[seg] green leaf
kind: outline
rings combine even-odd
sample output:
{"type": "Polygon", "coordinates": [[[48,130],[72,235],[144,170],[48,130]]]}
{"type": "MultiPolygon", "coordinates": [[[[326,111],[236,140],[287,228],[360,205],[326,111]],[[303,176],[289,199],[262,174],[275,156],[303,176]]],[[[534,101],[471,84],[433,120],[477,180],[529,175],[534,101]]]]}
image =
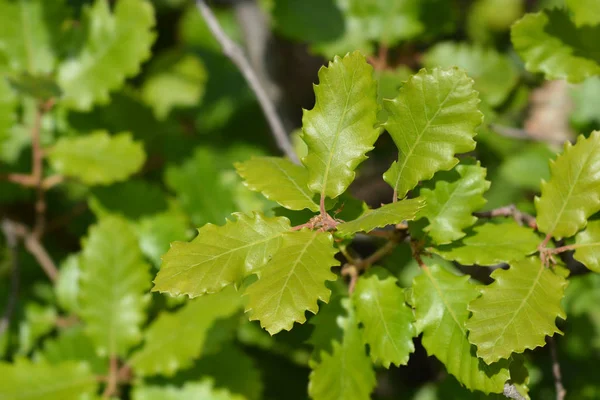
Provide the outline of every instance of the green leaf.
{"type": "Polygon", "coordinates": [[[78,179],[88,185],[104,185],[124,180],[141,168],[146,158],[145,152],[141,143],[133,141],[129,133],[122,133],[112,136],[104,131],[95,131],[85,136],[69,138],[65,137],[60,139],[50,150],[48,156],[51,166],[60,174],[78,179]]]}
{"type": "Polygon", "coordinates": [[[21,1],[3,1],[0,5],[0,60],[6,59],[8,65],[13,71],[29,73],[39,75],[52,73],[56,64],[57,54],[60,41],[63,21],[69,16],[69,11],[64,1],[60,0],[53,1],[39,0],[25,0],[21,1]]]}
{"type": "Polygon", "coordinates": [[[501,105],[517,83],[518,75],[516,67],[509,58],[493,49],[477,45],[470,45],[466,43],[442,42],[431,48],[424,57],[424,67],[429,68],[439,67],[448,68],[454,66],[464,69],[469,76],[475,80],[474,89],[479,91],[481,98],[493,107],[501,105]]]}
{"type": "Polygon", "coordinates": [[[59,275],[54,287],[57,301],[61,308],[68,312],[77,313],[79,306],[78,302],[79,290],[79,281],[81,272],[80,268],[78,255],[71,255],[60,263],[59,275]]]}
{"type": "Polygon", "coordinates": [[[520,261],[513,262],[508,270],[496,269],[490,276],[495,280],[492,284],[481,288],[481,296],[470,303],[468,308],[473,314],[465,326],[469,331],[469,341],[477,347],[477,355],[488,364],[509,357],[513,353],[519,353],[545,345],[545,337],[561,332],[556,326],[555,321],[557,317],[566,319],[566,315],[560,306],[567,283],[564,277],[545,267],[539,258],[531,257],[520,261]]]}
{"type": "Polygon", "coordinates": [[[600,221],[598,220],[588,222],[586,229],[578,233],[576,237],[576,243],[577,247],[574,254],[574,258],[584,264],[586,267],[595,272],[600,272],[600,221]]]}
{"type": "Polygon", "coordinates": [[[313,211],[319,211],[319,207],[313,200],[313,194],[308,188],[308,172],[304,167],[295,164],[287,159],[276,157],[255,157],[247,161],[240,163],[236,163],[236,169],[239,175],[245,179],[245,185],[251,190],[260,192],[267,198],[291,210],[296,210],[309,209],[313,211]]]}
{"type": "Polygon", "coordinates": [[[338,232],[342,234],[352,234],[360,231],[369,232],[376,228],[399,223],[406,220],[413,220],[416,216],[418,211],[425,206],[425,202],[420,198],[415,199],[409,199],[385,205],[377,209],[367,211],[355,220],[337,225],[338,232]]]}
{"type": "Polygon", "coordinates": [[[208,293],[214,293],[231,284],[237,284],[266,264],[280,248],[283,233],[290,229],[288,218],[276,217],[270,218],[256,212],[251,216],[239,213],[233,213],[235,220],[226,222],[224,226],[208,224],[198,230],[198,236],[189,243],[174,242],[163,258],[163,263],[154,283],[153,291],[166,292],[174,296],[185,294],[193,297],[208,293]]]}
{"type": "Polygon", "coordinates": [[[577,27],[570,19],[566,10],[552,9],[533,14],[527,14],[513,25],[511,31],[511,38],[515,49],[525,62],[525,67],[528,71],[544,73],[546,79],[565,79],[572,83],[582,82],[587,77],[600,74],[600,67],[599,48],[597,38],[600,34],[600,26],[588,27],[577,27]]]}
{"type": "Polygon", "coordinates": [[[370,395],[376,385],[376,377],[370,360],[366,353],[361,337],[361,333],[358,327],[358,322],[350,301],[346,298],[341,301],[348,314],[346,317],[338,317],[338,323],[343,331],[343,338],[341,343],[337,341],[333,342],[333,349],[331,353],[321,352],[321,363],[311,363],[312,370],[309,380],[309,395],[315,400],[365,400],[370,399],[370,395]]]}
{"type": "Polygon", "coordinates": [[[486,202],[483,195],[490,186],[490,182],[485,180],[486,169],[480,166],[479,160],[474,164],[465,162],[454,168],[457,174],[451,182],[436,179],[434,189],[424,188],[420,190],[420,195],[424,200],[426,206],[419,211],[419,215],[428,219],[429,223],[423,230],[438,244],[446,244],[465,236],[464,229],[474,224],[478,219],[471,214],[482,207],[486,202]]]}
{"type": "Polygon", "coordinates": [[[314,108],[303,113],[303,139],[308,147],[308,155],[301,160],[309,171],[309,188],[323,197],[335,198],[344,192],[354,179],[356,167],[366,159],[365,153],[371,150],[381,130],[374,127],[377,121],[377,85],[373,77],[373,68],[366,62],[365,57],[357,51],[342,58],[336,56],[327,68],[323,67],[319,71],[319,84],[314,87],[316,99],[314,108]]]}
{"type": "Polygon", "coordinates": [[[433,355],[445,365],[449,373],[453,375],[466,387],[471,390],[479,390],[487,393],[502,393],[505,382],[509,379],[508,362],[503,362],[487,365],[475,355],[475,349],[467,339],[467,331],[464,326],[469,316],[468,303],[479,296],[478,288],[469,282],[469,275],[457,276],[436,265],[429,267],[423,268],[423,273],[414,279],[412,293],[412,304],[415,309],[417,330],[423,333],[422,343],[429,355],[433,355]]]}
{"type": "Polygon", "coordinates": [[[570,117],[573,122],[579,126],[586,126],[586,124],[592,123],[600,124],[600,110],[594,105],[600,102],[600,77],[596,76],[587,79],[582,83],[578,85],[574,85],[571,91],[571,95],[573,100],[573,109],[570,117]]]}
{"type": "Polygon", "coordinates": [[[328,302],[331,292],[325,285],[325,281],[334,281],[337,277],[330,268],[339,264],[334,255],[338,252],[333,246],[332,234],[316,231],[298,231],[283,234],[281,246],[270,261],[261,270],[257,271],[258,280],[247,288],[244,295],[248,297],[246,308],[250,320],[259,320],[262,326],[272,335],[282,330],[291,330],[295,321],[302,324],[306,321],[305,310],[317,314],[319,308],[317,301],[328,302]]]}
{"type": "Polygon", "coordinates": [[[8,132],[16,122],[16,113],[17,99],[7,80],[0,75],[0,147],[2,147],[9,134],[8,132]]]}
{"type": "Polygon", "coordinates": [[[92,374],[89,368],[85,363],[73,362],[66,362],[54,365],[41,362],[36,364],[24,359],[17,359],[14,364],[0,362],[0,398],[14,400],[32,400],[36,399],[53,400],[78,400],[86,396],[90,396],[96,392],[97,384],[96,376],[92,374]]]}
{"type": "Polygon", "coordinates": [[[190,400],[245,400],[244,396],[235,395],[224,389],[214,389],[211,379],[204,379],[199,382],[187,381],[183,387],[177,387],[168,385],[164,386],[158,386],[138,385],[133,389],[132,400],[179,400],[183,399],[190,400]]]}
{"type": "Polygon", "coordinates": [[[150,326],[145,333],[145,341],[143,346],[131,356],[129,363],[133,368],[136,374],[142,376],[159,374],[168,376],[172,376],[176,371],[190,366],[193,360],[200,356],[206,339],[206,334],[217,318],[228,317],[241,308],[240,296],[233,288],[229,288],[216,294],[204,296],[189,301],[178,311],[171,313],[163,312],[150,326]]]}
{"type": "Polygon", "coordinates": [[[596,25],[600,24],[600,3],[596,0],[566,0],[565,3],[572,13],[572,17],[576,25],[579,27],[583,25],[596,25]]]}
{"type": "Polygon", "coordinates": [[[143,100],[152,107],[157,119],[164,120],[174,108],[198,106],[204,94],[207,77],[206,69],[200,59],[192,54],[182,54],[176,53],[167,53],[157,58],[149,68],[149,74],[141,88],[141,95],[143,100]]]}
{"type": "Polygon", "coordinates": [[[549,181],[541,183],[541,196],[534,199],[537,212],[537,224],[540,231],[549,234],[558,239],[572,236],[586,226],[587,218],[600,210],[600,131],[593,131],[588,139],[580,135],[575,145],[567,142],[564,147],[564,152],[551,165],[551,177],[549,181]]]}
{"type": "Polygon", "coordinates": [[[84,8],[84,26],[88,34],[80,52],[60,65],[58,73],[58,81],[64,93],[62,103],[78,110],[87,111],[95,104],[106,104],[109,100],[109,92],[120,88],[127,78],[137,74],[143,61],[147,60],[151,54],[150,50],[156,35],[152,31],[155,22],[152,4],[144,0],[120,0],[114,7],[113,13],[108,0],[95,0],[93,6],[84,8]]]}
{"type": "Polygon", "coordinates": [[[430,250],[448,260],[456,261],[464,265],[473,265],[488,266],[520,260],[535,252],[540,241],[539,237],[531,229],[518,225],[515,221],[500,224],[488,223],[474,227],[472,232],[457,243],[429,248],[430,250]]]}
{"type": "Polygon", "coordinates": [[[146,320],[145,309],[150,297],[146,294],[150,282],[149,267],[144,261],[135,235],[126,221],[115,217],[107,217],[89,229],[89,237],[84,241],[82,254],[80,260],[81,269],[80,284],[79,313],[81,318],[86,324],[86,331],[96,346],[98,353],[102,355],[125,355],[130,347],[138,343],[141,339],[140,325],[146,320]]]}
{"type": "Polygon", "coordinates": [[[57,365],[66,361],[73,361],[86,362],[91,368],[96,375],[104,375],[107,373],[108,365],[105,359],[102,359],[96,352],[93,343],[85,333],[81,327],[77,326],[72,328],[68,328],[60,331],[59,335],[55,338],[45,340],[43,344],[43,349],[41,353],[35,354],[42,359],[50,364],[57,365]]]}
{"type": "Polygon", "coordinates": [[[56,309],[51,306],[45,305],[41,305],[32,301],[25,305],[25,318],[19,323],[19,345],[17,354],[22,355],[26,355],[32,351],[40,338],[49,333],[56,327],[57,314],[56,309]]]}
{"type": "Polygon", "coordinates": [[[355,306],[357,319],[363,326],[363,341],[369,345],[371,359],[374,363],[380,360],[384,367],[388,368],[392,363],[398,366],[407,364],[410,355],[415,349],[412,338],[416,336],[416,330],[413,324],[414,320],[413,310],[405,304],[405,295],[403,289],[398,286],[395,278],[391,277],[381,280],[374,274],[368,277],[362,276],[358,279],[353,297],[353,302],[355,306]]]}
{"type": "MultiPolygon", "coordinates": [[[[524,189],[534,192],[538,192],[541,179],[549,179],[550,175],[550,169],[547,161],[555,156],[554,151],[551,151],[546,144],[540,144],[538,145],[531,145],[505,158],[499,169],[500,176],[512,184],[524,189]]],[[[496,181],[494,185],[500,185],[496,181]]]]}
{"type": "Polygon", "coordinates": [[[129,180],[108,186],[104,186],[94,187],[88,200],[89,206],[96,216],[100,218],[109,214],[116,214],[130,220],[137,220],[145,216],[156,214],[167,209],[166,193],[159,186],[144,180],[134,179],[129,180]]]}
{"type": "Polygon", "coordinates": [[[429,72],[423,69],[403,85],[398,96],[393,100],[384,101],[384,108],[390,116],[384,126],[391,136],[399,150],[399,158],[384,175],[384,179],[392,186],[398,198],[402,198],[422,180],[429,180],[438,170],[449,170],[459,162],[453,155],[472,151],[475,147],[475,128],[481,124],[483,116],[477,109],[478,95],[473,88],[473,81],[463,72],[455,68],[445,70],[436,68],[429,72]]]}

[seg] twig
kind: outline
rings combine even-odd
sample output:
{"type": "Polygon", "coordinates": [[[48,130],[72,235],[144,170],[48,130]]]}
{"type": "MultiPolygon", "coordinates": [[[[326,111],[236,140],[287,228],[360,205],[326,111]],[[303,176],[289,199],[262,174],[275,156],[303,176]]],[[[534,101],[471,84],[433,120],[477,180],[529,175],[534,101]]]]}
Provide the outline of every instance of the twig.
{"type": "Polygon", "coordinates": [[[562,381],[562,377],[560,365],[557,353],[556,344],[553,338],[549,336],[548,342],[550,349],[552,360],[552,370],[554,378],[555,383],[556,395],[556,400],[564,400],[566,395],[566,391],[563,385],[562,381]]]}
{"type": "Polygon", "coordinates": [[[58,270],[53,261],[39,240],[25,225],[15,222],[13,222],[16,234],[20,237],[24,239],[24,243],[26,248],[34,257],[38,262],[46,274],[52,282],[55,282],[58,276],[58,270]]]}
{"type": "Polygon", "coordinates": [[[515,400],[526,400],[526,398],[519,393],[517,389],[514,385],[509,383],[505,383],[503,393],[505,397],[515,400]]]}
{"type": "Polygon", "coordinates": [[[512,217],[517,223],[521,225],[525,224],[526,225],[533,229],[537,229],[537,225],[536,221],[534,217],[528,214],[522,212],[517,209],[515,205],[507,205],[509,206],[502,207],[488,211],[484,212],[476,212],[472,214],[480,218],[507,217],[512,217]]]}
{"type": "Polygon", "coordinates": [[[275,107],[243,52],[241,48],[232,40],[226,35],[215,16],[204,0],[196,0],[196,6],[204,18],[211,32],[217,41],[221,44],[223,52],[238,68],[255,94],[270,126],[275,139],[279,147],[289,159],[296,163],[300,163],[281,120],[278,115],[275,107]]]}
{"type": "Polygon", "coordinates": [[[119,370],[118,359],[116,356],[112,355],[109,360],[109,374],[107,378],[107,383],[104,391],[102,395],[103,398],[107,399],[116,394],[118,389],[119,374],[119,370]]]}
{"type": "Polygon", "coordinates": [[[18,244],[18,236],[13,222],[4,218],[1,223],[1,228],[6,239],[7,244],[11,254],[11,277],[10,290],[4,313],[0,322],[0,337],[8,330],[13,313],[16,306],[19,287],[19,275],[18,244]]]}

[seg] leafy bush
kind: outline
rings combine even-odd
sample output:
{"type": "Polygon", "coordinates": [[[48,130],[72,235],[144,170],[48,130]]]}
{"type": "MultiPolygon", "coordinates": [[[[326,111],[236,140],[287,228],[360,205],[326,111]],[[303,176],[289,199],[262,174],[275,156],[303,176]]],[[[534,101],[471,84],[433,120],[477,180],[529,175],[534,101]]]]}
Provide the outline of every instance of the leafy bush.
{"type": "Polygon", "coordinates": [[[0,207],[4,241],[0,245],[0,302],[5,310],[0,325],[0,398],[5,399],[337,399],[566,398],[599,399],[595,368],[600,362],[600,317],[596,306],[600,293],[600,43],[600,2],[592,1],[539,2],[480,0],[468,3],[449,0],[275,0],[208,8],[204,1],[149,0],[0,0],[0,207]],[[231,39],[254,44],[247,59],[231,39]],[[253,51],[267,45],[262,61],[253,51]],[[272,68],[286,71],[280,81],[272,68]],[[286,156],[276,157],[276,143],[286,156]]]}

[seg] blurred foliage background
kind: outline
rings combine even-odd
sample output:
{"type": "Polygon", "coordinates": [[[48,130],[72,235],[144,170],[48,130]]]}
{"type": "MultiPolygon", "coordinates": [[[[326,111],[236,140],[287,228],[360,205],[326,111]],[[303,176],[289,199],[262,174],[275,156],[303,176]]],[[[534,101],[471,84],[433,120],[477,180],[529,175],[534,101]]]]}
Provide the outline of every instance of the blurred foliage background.
{"type": "MultiPolygon", "coordinates": [[[[261,209],[270,214],[274,206],[243,186],[232,164],[255,155],[280,154],[254,96],[237,68],[226,58],[191,0],[152,0],[155,23],[151,52],[138,71],[112,87],[109,96],[76,106],[60,101],[41,118],[40,144],[57,154],[59,141],[104,131],[113,138],[125,131],[144,150],[143,165],[127,178],[97,182],[85,172],[99,144],[84,144],[80,162],[74,164],[76,179],[68,179],[47,191],[43,243],[60,270],[58,280],[52,285],[30,252],[19,246],[18,291],[14,308],[10,302],[13,255],[6,243],[0,245],[0,309],[13,310],[0,335],[0,354],[7,362],[25,358],[52,364],[67,360],[84,360],[99,377],[107,374],[108,365],[82,333],[76,310],[81,245],[97,220],[116,214],[127,223],[154,275],[171,241],[192,239],[196,228],[208,222],[222,225],[232,212],[261,209]]],[[[292,135],[298,154],[304,152],[296,130],[301,127],[302,109],[312,109],[318,69],[333,57],[358,49],[368,56],[379,82],[379,99],[394,97],[403,81],[422,67],[459,65],[475,80],[486,121],[478,132],[475,156],[487,168],[492,187],[487,193],[487,210],[514,203],[523,212],[534,213],[533,202],[540,180],[549,178],[548,160],[561,148],[561,143],[600,128],[600,79],[595,77],[578,84],[544,79],[525,70],[510,41],[510,25],[526,13],[563,5],[561,0],[220,0],[210,4],[228,35],[242,45],[292,135]]],[[[209,377],[215,387],[250,400],[307,398],[310,323],[272,337],[237,312],[203,329],[204,343],[176,373],[147,377],[146,384],[167,387],[209,377]]],[[[30,130],[35,122],[36,100],[57,96],[51,67],[44,71],[43,48],[38,50],[34,69],[16,67],[11,50],[11,0],[0,0],[0,72],[10,79],[20,104],[8,116],[0,113],[0,175],[29,172],[32,161],[30,130]]],[[[559,325],[566,335],[556,339],[565,383],[571,399],[600,399],[600,384],[596,378],[600,355],[600,275],[584,274],[572,277],[564,303],[570,318],[559,325]]],[[[483,394],[468,394],[420,345],[407,367],[378,370],[378,386],[373,398],[417,400],[487,398],[483,394]]],[[[398,154],[392,140],[384,133],[368,160],[362,164],[351,190],[354,196],[374,207],[391,199],[391,189],[379,178],[398,154]]],[[[93,1],[68,0],[70,18],[53,20],[53,14],[38,15],[34,10],[45,10],[43,0],[30,2],[34,36],[44,34],[42,24],[75,33],[54,38],[77,49],[89,34],[84,18],[93,1]]],[[[0,216],[34,226],[36,190],[0,179],[0,216]]],[[[531,377],[531,398],[553,399],[554,389],[548,348],[525,354],[531,377]]],[[[387,261],[403,283],[411,279],[417,269],[407,247],[400,247],[387,261]]],[[[143,317],[145,324],[165,312],[178,309],[185,300],[153,294],[143,317]]],[[[108,152],[119,170],[136,156],[129,151],[108,152]]],[[[128,382],[121,389],[121,398],[159,399],[148,392],[131,395],[128,382]]],[[[135,53],[135,36],[119,51],[135,53]]],[[[50,159],[47,176],[62,167],[50,159]]],[[[102,72],[85,79],[102,79],[102,72]]]]}

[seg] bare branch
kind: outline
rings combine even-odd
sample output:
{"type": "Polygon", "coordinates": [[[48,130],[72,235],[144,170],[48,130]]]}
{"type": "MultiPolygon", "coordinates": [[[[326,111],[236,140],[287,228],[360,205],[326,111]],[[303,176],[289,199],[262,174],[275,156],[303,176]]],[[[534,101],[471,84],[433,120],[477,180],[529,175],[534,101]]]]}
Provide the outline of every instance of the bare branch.
{"type": "Polygon", "coordinates": [[[562,383],[562,377],[560,365],[557,353],[556,344],[553,338],[549,337],[547,341],[549,345],[552,359],[552,370],[554,378],[555,383],[556,395],[556,400],[564,400],[566,395],[566,391],[562,383]]]}
{"type": "Polygon", "coordinates": [[[476,212],[472,214],[480,218],[507,217],[511,217],[520,225],[524,224],[534,229],[537,229],[537,224],[534,216],[524,213],[517,209],[515,205],[511,205],[503,207],[484,212],[476,212]]]}
{"type": "Polygon", "coordinates": [[[18,236],[13,222],[4,218],[1,223],[1,227],[6,239],[8,247],[11,253],[11,277],[10,290],[8,294],[8,298],[3,316],[0,320],[0,337],[8,330],[13,313],[16,306],[19,287],[19,270],[18,249],[18,236]]]}
{"type": "Polygon", "coordinates": [[[270,126],[275,139],[279,147],[289,159],[296,163],[299,163],[298,157],[294,151],[293,147],[282,122],[278,115],[274,105],[246,57],[240,47],[226,35],[215,16],[204,0],[196,0],[196,6],[204,18],[210,30],[217,41],[221,44],[223,52],[238,68],[255,94],[266,118],[270,126]]]}
{"type": "Polygon", "coordinates": [[[526,398],[519,393],[517,389],[513,384],[505,383],[504,389],[503,393],[505,397],[515,400],[526,400],[526,398]]]}
{"type": "Polygon", "coordinates": [[[15,234],[24,239],[25,248],[31,253],[38,262],[50,280],[54,283],[58,277],[58,271],[52,259],[47,252],[42,244],[33,232],[31,232],[24,224],[13,222],[15,234]]]}

